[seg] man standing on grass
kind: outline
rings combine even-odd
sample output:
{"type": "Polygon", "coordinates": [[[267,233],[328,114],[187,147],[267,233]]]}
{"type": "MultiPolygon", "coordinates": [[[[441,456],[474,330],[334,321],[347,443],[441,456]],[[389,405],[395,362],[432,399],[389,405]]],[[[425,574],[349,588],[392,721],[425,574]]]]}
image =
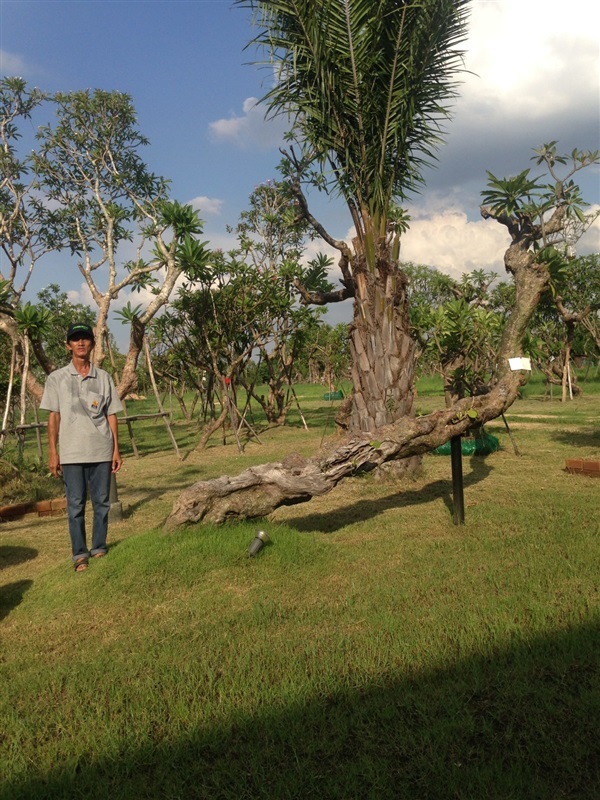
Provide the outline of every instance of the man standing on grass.
{"type": "Polygon", "coordinates": [[[50,374],[47,379],[40,407],[50,412],[48,423],[49,443],[49,466],[54,476],[62,475],[66,491],[69,526],[75,572],[87,570],[89,557],[97,558],[106,555],[111,473],[117,473],[123,464],[119,449],[117,412],[123,409],[113,381],[109,374],[91,363],[90,356],[95,344],[93,328],[84,323],[73,323],[67,331],[66,344],[73,357],[69,365],[50,374]],[[88,550],[86,539],[85,515],[88,487],[94,510],[92,548],[88,550]]]}

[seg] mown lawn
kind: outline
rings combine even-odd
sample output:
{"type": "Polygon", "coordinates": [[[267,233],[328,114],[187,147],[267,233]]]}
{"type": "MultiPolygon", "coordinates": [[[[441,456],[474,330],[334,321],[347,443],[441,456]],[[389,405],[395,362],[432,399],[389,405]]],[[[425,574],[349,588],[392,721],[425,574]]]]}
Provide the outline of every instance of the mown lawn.
{"type": "MultiPolygon", "coordinates": [[[[305,432],[298,416],[289,427],[265,431],[240,454],[234,444],[193,451],[196,429],[179,421],[174,430],[187,455],[181,463],[169,449],[159,421],[136,425],[142,458],[128,457],[118,484],[126,518],[111,527],[111,554],[80,575],[70,568],[65,518],[14,521],[0,525],[0,633],[1,641],[0,798],[196,798],[238,800],[259,798],[420,799],[433,798],[580,799],[600,797],[600,577],[600,480],[566,474],[563,464],[568,456],[600,458],[599,395],[592,390],[575,403],[544,402],[533,384],[506,416],[523,455],[516,457],[501,420],[487,428],[500,438],[503,450],[486,458],[464,458],[466,525],[453,526],[449,458],[426,456],[420,479],[397,486],[366,477],[347,480],[329,495],[303,505],[280,509],[262,524],[273,540],[254,560],[245,555],[258,524],[193,528],[166,535],[161,526],[178,492],[194,480],[240,471],[252,463],[274,460],[295,449],[309,455],[333,429],[331,408],[314,387],[300,387],[299,396],[311,430],[305,432]]],[[[425,388],[419,401],[424,411],[440,402],[436,387],[425,388]]]]}

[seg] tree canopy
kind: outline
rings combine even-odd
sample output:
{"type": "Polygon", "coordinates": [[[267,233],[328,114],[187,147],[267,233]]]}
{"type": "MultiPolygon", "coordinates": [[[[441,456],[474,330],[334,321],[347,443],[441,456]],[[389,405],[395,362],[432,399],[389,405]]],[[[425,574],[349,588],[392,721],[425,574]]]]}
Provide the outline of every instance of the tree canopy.
{"type": "Polygon", "coordinates": [[[392,203],[403,200],[421,181],[422,168],[435,158],[435,149],[441,140],[441,123],[448,114],[448,103],[456,94],[455,75],[461,64],[460,43],[465,36],[467,0],[425,0],[416,4],[405,0],[293,0],[237,0],[238,5],[252,8],[261,31],[253,42],[265,48],[276,68],[275,83],[264,99],[271,114],[290,115],[296,137],[307,147],[307,158],[314,159],[321,169],[321,185],[342,195],[359,219],[365,211],[376,221],[388,220],[392,203]]]}

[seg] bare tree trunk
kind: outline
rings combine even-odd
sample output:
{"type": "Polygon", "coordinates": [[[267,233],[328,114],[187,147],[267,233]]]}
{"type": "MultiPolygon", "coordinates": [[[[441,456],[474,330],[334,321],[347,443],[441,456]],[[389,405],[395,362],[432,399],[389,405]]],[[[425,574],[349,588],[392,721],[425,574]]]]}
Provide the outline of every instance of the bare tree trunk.
{"type": "Polygon", "coordinates": [[[22,376],[20,398],[20,424],[24,425],[26,422],[27,384],[27,378],[29,373],[30,359],[30,344],[27,336],[25,333],[24,342],[24,357],[22,367],[22,376]]]}
{"type": "Polygon", "coordinates": [[[140,354],[142,350],[146,327],[138,318],[134,318],[131,325],[129,348],[120,381],[117,388],[119,396],[121,399],[137,388],[138,380],[136,371],[140,354]]]}
{"type": "Polygon", "coordinates": [[[204,430],[196,448],[196,449],[200,450],[204,449],[213,433],[219,429],[225,422],[229,414],[229,410],[227,404],[223,404],[221,412],[218,418],[214,419],[214,417],[211,422],[210,421],[204,430]]]}
{"type": "Polygon", "coordinates": [[[16,353],[16,348],[14,342],[13,343],[11,357],[9,379],[2,421],[0,436],[0,453],[3,450],[7,433],[8,422],[10,415],[10,410],[15,377],[16,353]]]}

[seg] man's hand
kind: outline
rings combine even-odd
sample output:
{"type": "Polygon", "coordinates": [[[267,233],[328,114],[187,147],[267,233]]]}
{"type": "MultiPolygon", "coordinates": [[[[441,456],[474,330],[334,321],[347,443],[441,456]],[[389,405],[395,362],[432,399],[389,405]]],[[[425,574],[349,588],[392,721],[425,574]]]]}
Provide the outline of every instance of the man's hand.
{"type": "Polygon", "coordinates": [[[113,454],[112,465],[112,472],[116,473],[122,468],[123,460],[118,450],[115,450],[113,454]]]}
{"type": "Polygon", "coordinates": [[[58,449],[59,429],[61,416],[59,412],[50,412],[48,422],[49,452],[49,467],[52,473],[56,477],[62,476],[62,471],[58,449]]]}
{"type": "Polygon", "coordinates": [[[62,474],[62,469],[59,456],[57,452],[55,452],[50,454],[49,459],[49,466],[50,470],[55,477],[60,477],[62,474]]]}

